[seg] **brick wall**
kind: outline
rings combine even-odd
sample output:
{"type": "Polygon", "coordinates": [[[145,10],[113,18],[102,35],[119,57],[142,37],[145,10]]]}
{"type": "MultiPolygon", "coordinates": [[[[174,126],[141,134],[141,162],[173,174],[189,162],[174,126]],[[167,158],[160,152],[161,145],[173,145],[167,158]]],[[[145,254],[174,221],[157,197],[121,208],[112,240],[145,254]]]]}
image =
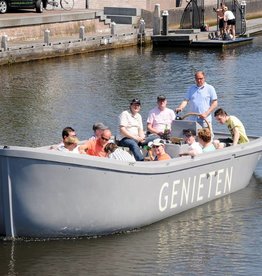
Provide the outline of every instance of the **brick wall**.
{"type": "MultiPolygon", "coordinates": [[[[102,9],[107,6],[108,7],[131,7],[152,11],[154,10],[155,4],[160,4],[161,10],[163,10],[168,9],[168,10],[177,8],[176,7],[176,3],[180,2],[180,0],[99,0],[101,1],[95,0],[75,0],[75,5],[78,6],[85,7],[86,4],[89,10],[90,9],[102,9]]],[[[245,0],[247,4],[247,12],[249,9],[253,12],[254,11],[262,10],[262,0],[245,0]]],[[[205,6],[217,6],[217,2],[220,0],[205,0],[205,3],[204,1],[205,6]]],[[[185,8],[184,7],[188,4],[187,0],[181,0],[181,7],[185,8]]],[[[238,0],[240,4],[242,0],[238,0]]]]}
{"type": "Polygon", "coordinates": [[[74,9],[86,9],[86,0],[75,0],[74,5],[74,9]]]}
{"type": "Polygon", "coordinates": [[[146,8],[146,4],[147,0],[99,0],[101,1],[93,0],[87,0],[88,8],[91,9],[102,9],[105,7],[133,7],[137,8],[144,9],[146,8]]]}

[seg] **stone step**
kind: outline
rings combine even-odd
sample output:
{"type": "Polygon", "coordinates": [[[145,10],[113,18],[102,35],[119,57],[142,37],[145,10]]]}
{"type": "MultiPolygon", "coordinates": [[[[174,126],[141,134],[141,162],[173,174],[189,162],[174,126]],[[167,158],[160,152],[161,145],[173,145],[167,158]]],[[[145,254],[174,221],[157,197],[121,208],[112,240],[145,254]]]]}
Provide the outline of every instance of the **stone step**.
{"type": "Polygon", "coordinates": [[[134,16],[128,16],[112,15],[105,15],[108,16],[106,17],[111,19],[111,22],[114,22],[118,24],[123,24],[136,25],[138,22],[138,17],[134,16]]]}
{"type": "Polygon", "coordinates": [[[139,9],[133,8],[129,8],[111,7],[104,7],[104,14],[107,15],[127,16],[141,16],[141,10],[139,9]]]}

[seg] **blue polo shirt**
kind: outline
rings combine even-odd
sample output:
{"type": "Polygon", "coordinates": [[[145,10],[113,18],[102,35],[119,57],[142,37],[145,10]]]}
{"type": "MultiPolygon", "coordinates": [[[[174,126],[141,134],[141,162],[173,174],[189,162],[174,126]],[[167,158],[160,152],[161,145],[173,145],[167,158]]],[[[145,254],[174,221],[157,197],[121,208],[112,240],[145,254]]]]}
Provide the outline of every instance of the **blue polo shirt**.
{"type": "MultiPolygon", "coordinates": [[[[213,86],[206,83],[203,86],[199,87],[196,85],[191,86],[187,92],[185,98],[185,100],[190,101],[188,102],[189,106],[189,112],[193,112],[202,114],[208,110],[214,100],[217,100],[217,95],[215,90],[213,86]]],[[[196,121],[202,125],[203,125],[204,120],[196,117],[196,116],[188,117],[189,121],[190,120],[196,121]]],[[[212,119],[211,113],[206,119],[211,123],[212,119]]]]}

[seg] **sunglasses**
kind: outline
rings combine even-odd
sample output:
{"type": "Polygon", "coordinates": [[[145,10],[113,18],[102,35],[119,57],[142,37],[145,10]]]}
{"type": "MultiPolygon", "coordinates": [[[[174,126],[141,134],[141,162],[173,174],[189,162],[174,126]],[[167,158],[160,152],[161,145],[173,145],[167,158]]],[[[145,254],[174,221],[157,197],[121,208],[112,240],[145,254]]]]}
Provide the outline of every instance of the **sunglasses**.
{"type": "Polygon", "coordinates": [[[110,139],[109,137],[109,139],[102,136],[101,135],[101,139],[105,141],[109,141],[110,139]]]}

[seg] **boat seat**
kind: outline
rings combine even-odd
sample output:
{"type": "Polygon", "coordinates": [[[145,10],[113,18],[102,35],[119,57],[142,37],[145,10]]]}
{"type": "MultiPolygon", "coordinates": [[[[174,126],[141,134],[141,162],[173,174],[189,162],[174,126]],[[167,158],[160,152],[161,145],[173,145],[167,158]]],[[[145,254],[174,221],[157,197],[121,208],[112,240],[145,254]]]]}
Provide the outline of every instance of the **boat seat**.
{"type": "Polygon", "coordinates": [[[187,152],[188,150],[188,145],[186,144],[178,145],[180,144],[173,144],[169,143],[171,144],[165,144],[165,149],[166,153],[168,153],[172,159],[173,158],[179,157],[179,154],[182,152],[187,152]]]}

